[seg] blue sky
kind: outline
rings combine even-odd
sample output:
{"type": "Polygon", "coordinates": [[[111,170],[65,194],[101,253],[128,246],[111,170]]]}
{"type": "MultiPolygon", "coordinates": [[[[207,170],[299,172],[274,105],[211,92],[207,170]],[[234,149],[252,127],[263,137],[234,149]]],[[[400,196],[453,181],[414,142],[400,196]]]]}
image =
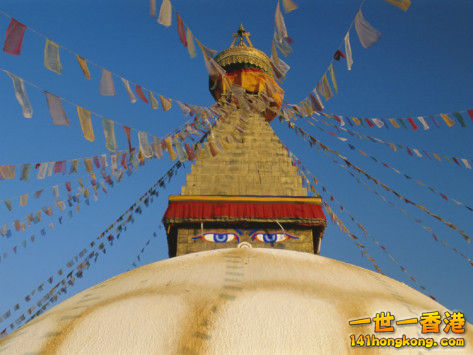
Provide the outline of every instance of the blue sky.
{"type": "MultiPolygon", "coordinates": [[[[348,72],[344,62],[334,63],[340,93],[326,103],[326,111],[357,117],[407,117],[453,112],[472,108],[473,56],[471,17],[473,3],[469,1],[415,0],[407,13],[381,0],[367,0],[363,8],[364,17],[383,34],[380,41],[368,50],[361,47],[355,32],[350,31],[354,61],[352,72],[348,72]]],[[[207,74],[201,55],[191,60],[178,38],[174,18],[172,27],[164,28],[149,16],[148,0],[126,1],[64,1],[3,0],[0,9],[60,44],[107,69],[166,96],[197,105],[211,105],[213,100],[207,89],[207,74]]],[[[432,239],[430,234],[359,184],[342,169],[275,120],[272,126],[281,139],[328,189],[402,265],[444,305],[473,317],[472,293],[473,289],[472,267],[463,259],[432,239]]],[[[84,206],[76,216],[0,264],[0,313],[17,303],[96,237],[161,176],[173,164],[167,158],[151,161],[90,206],[84,206]]],[[[21,55],[17,57],[0,52],[0,68],[7,70],[43,88],[111,119],[161,137],[186,121],[178,108],[164,114],[140,102],[131,105],[122,84],[116,81],[117,97],[103,97],[98,94],[99,70],[91,65],[92,80],[84,78],[73,55],[61,49],[62,76],[49,71],[43,67],[44,39],[27,30],[21,55]]],[[[23,118],[8,77],[0,72],[0,103],[2,119],[1,164],[19,164],[87,157],[106,152],[99,119],[93,121],[97,139],[92,144],[83,139],[78,120],[72,106],[65,105],[71,127],[52,126],[43,93],[26,86],[35,112],[31,121],[23,118]]],[[[299,9],[285,16],[288,33],[294,40],[293,53],[284,60],[292,67],[283,86],[287,103],[299,102],[314,88],[346,32],[359,5],[355,0],[340,2],[298,0],[299,9]]],[[[269,53],[273,34],[275,1],[190,1],[176,0],[172,3],[198,39],[209,47],[218,50],[226,49],[240,23],[245,25],[255,46],[269,53]]],[[[154,231],[158,233],[144,253],[141,264],[167,258],[166,238],[160,222],[167,205],[167,194],[178,194],[189,169],[188,163],[149,208],[144,209],[114,246],[110,247],[62,299],[127,270],[154,231]]],[[[410,157],[404,152],[392,152],[388,147],[348,136],[353,144],[404,172],[467,204],[473,204],[472,171],[448,163],[410,157]]],[[[464,229],[467,234],[473,234],[472,212],[440,197],[347,148],[346,144],[298,120],[299,125],[386,184],[464,229]]],[[[422,131],[364,128],[359,131],[385,140],[451,156],[471,158],[473,120],[466,117],[467,126],[422,131]]],[[[329,224],[322,244],[321,255],[368,268],[372,266],[337,228],[329,224]]],[[[385,191],[378,191],[435,230],[437,235],[468,256],[473,257],[473,247],[444,225],[416,209],[392,199],[385,191]]],[[[69,181],[76,182],[76,175],[26,182],[16,180],[0,182],[1,200],[69,181]]],[[[405,275],[370,240],[361,240],[388,276],[411,285],[405,275]]],[[[54,200],[47,190],[41,201],[30,201],[26,207],[17,207],[11,212],[0,206],[1,223],[10,222],[54,200]]],[[[0,250],[10,249],[40,230],[33,227],[8,239],[0,238],[0,250]]],[[[354,233],[363,238],[360,232],[334,204],[333,209],[354,233]]],[[[120,126],[116,128],[119,148],[126,149],[126,140],[120,126]]],[[[10,19],[0,16],[0,34],[2,39],[10,19]]]]}

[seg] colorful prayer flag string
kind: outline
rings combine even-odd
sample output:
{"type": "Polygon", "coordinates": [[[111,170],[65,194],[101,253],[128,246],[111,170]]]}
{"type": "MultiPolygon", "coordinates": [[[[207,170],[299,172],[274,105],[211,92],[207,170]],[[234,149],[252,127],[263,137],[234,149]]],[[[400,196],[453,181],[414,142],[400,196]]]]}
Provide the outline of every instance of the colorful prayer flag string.
{"type": "MultiPolygon", "coordinates": [[[[133,213],[140,213],[142,202],[146,205],[150,203],[150,198],[154,195],[158,195],[157,188],[165,186],[165,177],[171,178],[184,165],[178,161],[159,179],[134,203],[124,212],[103,232],[89,244],[92,249],[95,245],[95,249],[91,252],[85,248],[66,264],[66,268],[71,268],[81,258],[88,253],[87,257],[52,288],[35,304],[40,308],[28,321],[43,312],[51,302],[54,297],[66,292],[67,285],[73,286],[76,277],[82,277],[83,270],[87,270],[93,257],[96,261],[100,251],[106,254],[105,245],[101,240],[106,236],[106,241],[112,244],[115,238],[113,234],[118,231],[117,240],[122,231],[126,230],[125,225],[133,220],[133,213]],[[55,290],[61,285],[65,286],[58,292],[55,290]],[[74,273],[74,269],[78,270],[74,273]],[[114,232],[111,232],[113,228],[114,232]]],[[[13,329],[23,324],[26,318],[27,310],[0,333],[0,337],[5,336],[8,328],[13,329]]],[[[44,287],[48,282],[52,285],[53,275],[42,283],[41,285],[25,297],[25,303],[31,302],[33,295],[42,291],[44,287]]],[[[13,311],[20,309],[20,303],[17,303],[2,314],[9,316],[3,318],[6,319],[10,317],[13,311]]],[[[58,275],[64,274],[63,267],[57,271],[58,275]]]]}
{"type": "MultiPolygon", "coordinates": [[[[401,145],[396,143],[388,142],[376,137],[365,135],[354,130],[349,129],[342,126],[338,126],[330,122],[328,122],[322,119],[321,122],[334,128],[338,130],[342,130],[359,139],[363,139],[375,143],[379,143],[387,145],[392,151],[397,152],[405,149],[409,156],[413,157],[415,156],[419,158],[427,157],[428,159],[433,160],[431,157],[432,156],[438,161],[440,162],[444,160],[450,163],[455,164],[461,167],[460,161],[462,162],[464,167],[471,170],[472,168],[469,161],[473,164],[473,160],[464,158],[448,157],[446,155],[415,148],[411,146],[401,145]]],[[[343,117],[334,115],[334,117],[338,122],[342,122],[343,117]]],[[[323,116],[329,118],[333,118],[328,114],[322,113],[323,116]]],[[[306,118],[309,118],[317,122],[318,120],[312,116],[306,118]]],[[[321,116],[316,112],[320,119],[321,116]]],[[[309,119],[309,125],[311,122],[309,119]]]]}
{"type": "MultiPolygon", "coordinates": [[[[58,74],[62,74],[62,65],[60,59],[60,48],[75,56],[82,71],[87,79],[91,79],[91,74],[88,65],[94,66],[100,70],[102,74],[100,94],[108,96],[115,96],[115,90],[113,84],[113,77],[124,80],[128,83],[130,83],[136,87],[138,95],[148,105],[147,99],[144,96],[143,90],[147,92],[150,98],[158,95],[155,91],[148,89],[137,83],[128,80],[119,75],[104,68],[104,67],[81,56],[72,50],[60,44],[54,42],[45,35],[21,23],[0,9],[0,14],[10,19],[11,21],[7,29],[3,50],[7,53],[14,55],[19,55],[21,51],[24,34],[26,29],[45,40],[44,55],[44,66],[48,69],[58,74]],[[107,87],[102,87],[103,83],[107,87]]],[[[151,105],[153,110],[158,107],[151,105]]],[[[199,110],[205,108],[199,106],[199,110]]],[[[176,99],[169,99],[170,101],[176,99]]],[[[128,90],[127,86],[124,87],[128,90]]],[[[195,105],[189,105],[192,107],[195,105]]]]}
{"type": "Polygon", "coordinates": [[[336,120],[343,127],[347,122],[349,126],[353,127],[374,128],[372,127],[390,129],[390,127],[397,129],[401,128],[408,129],[410,128],[415,131],[421,131],[419,128],[422,127],[422,131],[429,130],[433,127],[440,128],[444,126],[440,124],[443,121],[448,128],[455,126],[455,119],[462,128],[467,127],[465,116],[473,119],[473,109],[468,109],[449,113],[427,114],[418,116],[394,118],[358,118],[358,117],[329,113],[323,113],[324,116],[336,120]]]}
{"type": "Polygon", "coordinates": [[[349,142],[346,137],[339,136],[332,132],[327,131],[322,128],[324,127],[317,126],[318,129],[339,139],[343,142],[346,143],[351,150],[356,150],[363,156],[370,159],[375,162],[378,163],[384,167],[389,169],[400,175],[404,176],[408,180],[416,182],[419,185],[427,188],[431,193],[437,194],[441,196],[443,200],[455,202],[456,205],[463,206],[469,211],[473,212],[473,208],[464,203],[452,198],[450,198],[444,193],[438,191],[434,188],[430,186],[425,184],[419,180],[416,179],[409,175],[404,173],[388,164],[365,152],[361,150],[349,142]]]}
{"type": "Polygon", "coordinates": [[[292,122],[288,122],[288,126],[292,129],[301,134],[304,138],[309,137],[309,144],[314,144],[336,156],[344,161],[347,165],[358,173],[365,176],[370,180],[376,184],[382,186],[385,190],[390,192],[403,201],[416,207],[425,213],[438,220],[447,226],[461,235],[465,240],[465,241],[470,242],[471,238],[462,230],[458,229],[458,226],[451,223],[447,221],[440,216],[432,212],[425,207],[409,199],[408,199],[369,174],[362,169],[350,162],[347,158],[343,156],[339,153],[325,145],[297,126],[292,122]]]}

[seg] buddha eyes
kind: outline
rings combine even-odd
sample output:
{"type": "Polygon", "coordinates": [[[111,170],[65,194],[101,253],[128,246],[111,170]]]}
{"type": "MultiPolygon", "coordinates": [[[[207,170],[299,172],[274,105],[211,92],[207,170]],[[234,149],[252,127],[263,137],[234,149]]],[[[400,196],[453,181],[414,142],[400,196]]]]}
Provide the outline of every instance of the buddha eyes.
{"type": "Polygon", "coordinates": [[[195,239],[200,239],[204,240],[208,242],[221,243],[228,243],[235,240],[239,241],[239,236],[233,233],[203,233],[205,234],[195,237],[192,238],[195,239]]]}
{"type": "MultiPolygon", "coordinates": [[[[290,239],[298,239],[298,237],[295,237],[286,233],[269,233],[255,232],[250,234],[251,242],[256,240],[265,243],[278,243],[286,241],[290,239]]],[[[204,241],[215,243],[228,243],[234,241],[240,241],[238,234],[234,233],[205,233],[192,239],[200,239],[204,241]]]]}
{"type": "Polygon", "coordinates": [[[251,239],[252,241],[257,240],[261,242],[268,243],[276,243],[283,242],[289,239],[298,239],[298,238],[285,233],[255,233],[251,235],[251,239]]]}

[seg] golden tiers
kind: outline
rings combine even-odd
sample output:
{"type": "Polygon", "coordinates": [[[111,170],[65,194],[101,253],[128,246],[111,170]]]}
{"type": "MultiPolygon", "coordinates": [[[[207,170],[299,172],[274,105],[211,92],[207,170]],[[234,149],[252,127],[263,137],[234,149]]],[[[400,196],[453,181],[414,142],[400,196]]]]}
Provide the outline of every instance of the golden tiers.
{"type": "Polygon", "coordinates": [[[261,69],[265,72],[271,75],[272,72],[270,60],[264,52],[253,47],[243,46],[239,45],[239,46],[230,47],[217,54],[217,55],[214,59],[220,66],[224,67],[233,64],[251,64],[256,66],[261,69]]]}

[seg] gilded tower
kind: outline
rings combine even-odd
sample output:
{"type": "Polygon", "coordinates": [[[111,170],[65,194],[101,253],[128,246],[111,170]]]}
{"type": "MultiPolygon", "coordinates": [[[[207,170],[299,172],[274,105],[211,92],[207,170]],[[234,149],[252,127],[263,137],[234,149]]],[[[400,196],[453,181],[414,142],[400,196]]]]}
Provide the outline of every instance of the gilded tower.
{"type": "Polygon", "coordinates": [[[211,75],[209,81],[210,91],[224,113],[212,129],[186,179],[186,185],[181,188],[181,195],[170,195],[168,208],[163,219],[167,232],[170,257],[211,249],[246,247],[287,249],[318,254],[326,222],[319,197],[308,197],[307,191],[302,185],[302,178],[269,123],[277,114],[283,100],[284,92],[276,83],[271,61],[265,53],[253,47],[247,31],[241,25],[230,47],[219,53],[212,59],[225,70],[225,74],[217,77],[211,75]]]}

